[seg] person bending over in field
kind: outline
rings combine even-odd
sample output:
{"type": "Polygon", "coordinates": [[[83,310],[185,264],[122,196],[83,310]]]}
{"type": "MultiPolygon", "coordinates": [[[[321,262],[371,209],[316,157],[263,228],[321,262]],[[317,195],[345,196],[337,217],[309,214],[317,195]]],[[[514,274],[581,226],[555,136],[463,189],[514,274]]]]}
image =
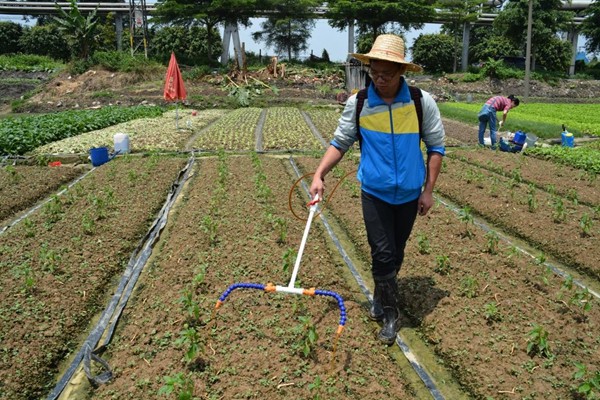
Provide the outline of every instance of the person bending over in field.
{"type": "Polygon", "coordinates": [[[497,132],[496,125],[497,123],[496,112],[503,111],[502,120],[498,123],[501,128],[504,124],[509,110],[518,106],[521,101],[513,95],[507,96],[509,97],[497,96],[488,99],[482,107],[478,115],[479,123],[479,144],[484,146],[484,134],[487,126],[489,123],[491,145],[494,149],[497,141],[496,132],[497,132]]]}

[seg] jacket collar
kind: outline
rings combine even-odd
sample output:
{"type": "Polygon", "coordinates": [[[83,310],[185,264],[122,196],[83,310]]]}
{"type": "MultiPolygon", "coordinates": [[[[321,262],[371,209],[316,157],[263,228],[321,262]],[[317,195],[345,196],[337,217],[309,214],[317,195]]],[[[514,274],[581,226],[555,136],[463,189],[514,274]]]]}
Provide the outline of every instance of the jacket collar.
{"type": "MultiPolygon", "coordinates": [[[[405,81],[404,77],[402,75],[400,82],[400,87],[395,97],[393,102],[396,103],[400,102],[403,103],[409,103],[411,100],[410,92],[408,86],[405,81]]],[[[373,82],[371,82],[368,88],[368,94],[367,98],[369,107],[371,108],[382,105],[387,105],[379,95],[376,90],[373,82]]]]}

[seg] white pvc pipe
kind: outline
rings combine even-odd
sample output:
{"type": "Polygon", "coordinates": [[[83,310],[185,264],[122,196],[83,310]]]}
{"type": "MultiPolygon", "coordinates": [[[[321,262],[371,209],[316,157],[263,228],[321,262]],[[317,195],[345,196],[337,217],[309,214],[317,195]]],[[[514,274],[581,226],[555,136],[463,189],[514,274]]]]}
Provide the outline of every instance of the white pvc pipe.
{"type": "Polygon", "coordinates": [[[292,287],[282,286],[277,285],[276,288],[276,292],[281,292],[293,294],[297,294],[301,295],[304,294],[304,290],[306,289],[300,288],[296,288],[292,287]]]}
{"type": "Polygon", "coordinates": [[[298,272],[302,256],[307,239],[311,224],[313,218],[318,206],[318,196],[317,194],[313,200],[315,202],[310,207],[309,214],[298,253],[290,281],[287,288],[294,288],[295,282],[298,272]]]}

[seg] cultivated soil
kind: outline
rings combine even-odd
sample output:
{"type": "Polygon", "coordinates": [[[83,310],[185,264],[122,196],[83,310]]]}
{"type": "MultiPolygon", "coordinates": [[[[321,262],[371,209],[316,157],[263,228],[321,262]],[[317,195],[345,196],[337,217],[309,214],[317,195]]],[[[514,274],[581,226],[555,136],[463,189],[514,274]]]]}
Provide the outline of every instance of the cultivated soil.
{"type": "MultiPolygon", "coordinates": [[[[171,214],[166,228],[123,313],[111,342],[99,353],[114,373],[109,383],[93,388],[78,374],[65,399],[255,398],[294,399],[424,399],[433,397],[411,366],[418,362],[429,373],[432,387],[446,399],[583,399],[578,390],[600,370],[599,253],[600,243],[599,184],[593,176],[532,157],[474,148],[477,127],[444,120],[450,144],[437,187],[437,203],[427,216],[418,217],[398,279],[402,295],[401,339],[413,352],[406,356],[396,347],[381,346],[375,339],[379,326],[365,317],[371,285],[368,245],[362,219],[359,184],[353,176],[359,160],[351,151],[327,179],[328,202],[324,213],[337,240],[333,240],[318,216],[313,223],[296,282],[297,286],[334,291],[344,299],[347,319],[342,335],[335,335],[341,320],[339,304],[333,297],[289,295],[242,288],[227,292],[229,285],[239,282],[287,284],[306,221],[294,218],[287,205],[301,218],[306,218],[306,192],[289,190],[298,177],[315,169],[341,108],[331,96],[311,89],[309,98],[297,83],[289,83],[290,102],[329,105],[327,113],[291,111],[307,120],[306,138],[270,145],[268,133],[262,146],[252,140],[263,135],[252,130],[231,141],[231,151],[208,151],[194,161],[193,172],[171,214]],[[309,142],[315,158],[288,151],[309,142]],[[233,154],[235,143],[250,143],[241,154],[233,154]],[[216,313],[214,304],[224,292],[227,296],[216,313]],[[349,173],[334,195],[332,188],[349,173]],[[260,146],[266,154],[247,153],[260,146]]],[[[90,172],[79,183],[0,236],[0,399],[45,399],[114,290],[129,257],[160,208],[186,159],[155,155],[120,157],[90,172]]],[[[31,99],[32,111],[56,110],[78,101],[81,108],[93,100],[83,93],[106,91],[90,81],[87,90],[72,87],[58,96],[42,100],[50,85],[31,99]]],[[[121,104],[160,101],[162,92],[158,80],[138,95],[123,86],[121,104]]],[[[286,113],[275,108],[250,110],[254,121],[286,113]]],[[[12,205],[10,196],[0,193],[0,209],[26,209],[31,203],[12,205]]],[[[32,173],[31,186],[41,188],[33,198],[51,198],[52,190],[37,185],[32,173]]],[[[211,136],[188,139],[199,146],[218,146],[211,136]]],[[[59,167],[44,167],[49,178],[59,167]]],[[[107,72],[106,81],[119,81],[107,72]]],[[[281,105],[282,96],[269,105],[281,105]]],[[[210,83],[222,95],[219,84],[210,83]]]]}

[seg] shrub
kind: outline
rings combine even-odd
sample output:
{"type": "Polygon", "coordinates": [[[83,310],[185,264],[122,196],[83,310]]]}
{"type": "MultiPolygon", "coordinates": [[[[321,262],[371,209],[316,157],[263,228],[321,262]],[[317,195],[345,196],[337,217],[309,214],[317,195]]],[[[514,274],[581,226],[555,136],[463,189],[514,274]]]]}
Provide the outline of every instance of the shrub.
{"type": "Polygon", "coordinates": [[[451,36],[444,34],[422,34],[417,37],[411,50],[414,62],[422,66],[426,71],[435,73],[452,71],[454,62],[454,40],[451,36]]]}
{"type": "Polygon", "coordinates": [[[62,63],[56,61],[47,56],[42,56],[27,54],[19,54],[7,56],[9,55],[0,56],[0,70],[14,70],[30,72],[44,71],[49,72],[59,69],[62,65],[62,63]]]}
{"type": "Polygon", "coordinates": [[[70,48],[65,37],[55,25],[46,25],[42,26],[36,26],[26,30],[21,37],[19,41],[19,45],[24,53],[42,55],[48,56],[56,60],[68,61],[71,57],[70,51],[66,50],[70,48]]]}
{"type": "Polygon", "coordinates": [[[0,42],[2,45],[0,48],[0,54],[14,54],[20,52],[19,40],[23,33],[23,29],[21,25],[13,22],[0,22],[0,42]]]}
{"type": "Polygon", "coordinates": [[[206,28],[196,26],[188,28],[180,26],[171,26],[169,27],[164,27],[156,31],[152,39],[152,49],[154,58],[163,63],[167,63],[170,59],[171,51],[175,53],[179,64],[190,65],[198,65],[215,63],[217,59],[221,54],[221,37],[217,31],[213,31],[208,36],[206,28]],[[210,40],[212,53],[208,54],[208,46],[210,40]]]}
{"type": "Polygon", "coordinates": [[[572,46],[569,42],[563,41],[556,37],[554,37],[543,45],[536,49],[536,68],[538,67],[544,70],[549,71],[565,73],[567,72],[570,65],[571,57],[573,51],[572,46]]]}
{"type": "Polygon", "coordinates": [[[520,70],[507,67],[505,63],[501,60],[488,59],[481,69],[481,75],[484,76],[495,79],[501,79],[501,80],[513,78],[521,79],[524,75],[524,72],[520,70]]]}

